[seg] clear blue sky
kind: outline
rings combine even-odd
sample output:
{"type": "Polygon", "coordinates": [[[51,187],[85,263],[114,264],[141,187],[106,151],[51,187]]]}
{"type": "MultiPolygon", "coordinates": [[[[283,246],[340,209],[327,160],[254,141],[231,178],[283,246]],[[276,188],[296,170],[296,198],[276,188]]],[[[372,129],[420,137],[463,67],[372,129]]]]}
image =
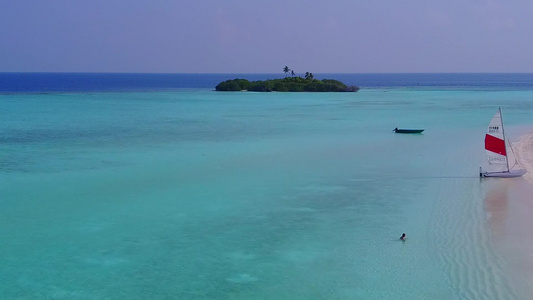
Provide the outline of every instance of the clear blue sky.
{"type": "Polygon", "coordinates": [[[270,0],[266,1],[246,0],[0,0],[0,72],[149,72],[250,73],[281,72],[285,64],[299,73],[308,71],[313,73],[450,72],[533,72],[533,0],[451,0],[443,1],[421,0],[270,0]]]}

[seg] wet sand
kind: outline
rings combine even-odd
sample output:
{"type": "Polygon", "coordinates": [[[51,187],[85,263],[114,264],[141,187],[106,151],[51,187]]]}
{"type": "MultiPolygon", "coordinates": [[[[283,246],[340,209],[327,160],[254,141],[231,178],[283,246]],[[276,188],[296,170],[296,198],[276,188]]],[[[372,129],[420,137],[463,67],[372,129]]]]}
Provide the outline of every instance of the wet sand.
{"type": "Polygon", "coordinates": [[[501,252],[509,268],[510,280],[516,283],[518,295],[533,295],[533,235],[530,230],[533,226],[533,131],[521,137],[517,142],[513,143],[514,152],[520,165],[528,171],[522,178],[498,179],[487,182],[484,199],[488,218],[488,224],[491,230],[496,251],[501,252]]]}

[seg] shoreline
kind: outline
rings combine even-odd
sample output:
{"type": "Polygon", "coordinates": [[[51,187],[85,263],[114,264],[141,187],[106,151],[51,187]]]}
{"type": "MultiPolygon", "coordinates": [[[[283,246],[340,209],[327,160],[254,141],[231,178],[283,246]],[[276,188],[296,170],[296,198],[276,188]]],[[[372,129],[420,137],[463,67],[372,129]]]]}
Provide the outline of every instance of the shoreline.
{"type": "Polygon", "coordinates": [[[514,282],[518,298],[522,299],[533,292],[533,258],[531,254],[533,250],[533,238],[529,229],[533,227],[533,203],[530,196],[533,192],[533,130],[521,135],[517,142],[512,143],[513,150],[520,167],[527,170],[526,174],[522,176],[523,180],[519,178],[494,180],[485,192],[484,201],[486,210],[488,214],[488,224],[492,233],[493,241],[496,251],[501,253],[503,260],[507,262],[510,282],[514,282]]]}

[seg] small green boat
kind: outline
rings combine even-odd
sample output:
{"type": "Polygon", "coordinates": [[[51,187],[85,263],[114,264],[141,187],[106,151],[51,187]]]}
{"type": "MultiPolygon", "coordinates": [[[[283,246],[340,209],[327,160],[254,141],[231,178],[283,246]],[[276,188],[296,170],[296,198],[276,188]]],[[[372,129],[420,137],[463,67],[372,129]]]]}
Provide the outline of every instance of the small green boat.
{"type": "Polygon", "coordinates": [[[425,130],[423,129],[402,129],[396,128],[392,130],[396,133],[412,133],[410,134],[417,133],[421,133],[425,130]]]}

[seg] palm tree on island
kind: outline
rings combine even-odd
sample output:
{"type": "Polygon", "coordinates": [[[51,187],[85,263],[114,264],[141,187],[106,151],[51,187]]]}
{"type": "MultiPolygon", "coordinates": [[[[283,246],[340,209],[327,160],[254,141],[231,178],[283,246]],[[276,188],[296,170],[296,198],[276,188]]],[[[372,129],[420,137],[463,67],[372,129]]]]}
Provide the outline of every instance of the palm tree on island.
{"type": "Polygon", "coordinates": [[[288,66],[285,66],[283,69],[283,73],[284,71],[286,78],[288,74],[290,71],[291,71],[288,66]]]}

